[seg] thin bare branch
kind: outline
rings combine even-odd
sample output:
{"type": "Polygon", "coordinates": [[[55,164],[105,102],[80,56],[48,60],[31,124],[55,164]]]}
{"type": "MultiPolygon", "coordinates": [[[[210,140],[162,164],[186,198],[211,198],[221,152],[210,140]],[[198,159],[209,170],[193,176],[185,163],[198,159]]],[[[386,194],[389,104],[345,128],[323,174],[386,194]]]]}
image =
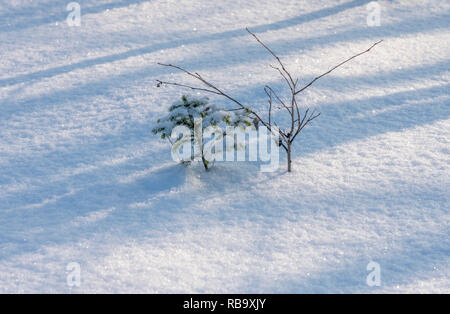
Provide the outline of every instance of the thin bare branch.
{"type": "Polygon", "coordinates": [[[233,109],[227,109],[224,111],[229,111],[230,112],[234,111],[245,110],[244,108],[237,108],[233,109]]]}
{"type": "MultiPolygon", "coordinates": [[[[300,124],[301,116],[299,108],[295,95],[294,96],[293,98],[294,100],[297,116],[297,121],[299,122],[298,127],[299,129],[301,126],[300,124]]],[[[295,120],[294,123],[296,122],[295,120]]]]}
{"type": "Polygon", "coordinates": [[[202,88],[186,85],[177,83],[167,82],[159,80],[157,80],[158,84],[157,83],[157,87],[159,87],[163,85],[169,85],[181,87],[188,88],[188,89],[202,91],[215,94],[220,95],[218,92],[202,88]]]}
{"type": "Polygon", "coordinates": [[[181,86],[192,89],[196,90],[200,90],[222,96],[230,100],[236,104],[241,108],[247,110],[252,114],[267,128],[271,131],[271,126],[260,117],[256,112],[245,106],[240,102],[227,94],[208,81],[203,78],[200,74],[196,73],[195,74],[179,66],[169,64],[157,63],[162,66],[174,68],[181,71],[194,78],[200,81],[207,86],[213,89],[214,91],[207,89],[201,89],[194,87],[175,83],[171,83],[167,84],[168,82],[158,81],[158,86],[161,86],[163,84],[181,86]]]}
{"type": "Polygon", "coordinates": [[[381,43],[384,40],[380,40],[372,45],[371,47],[366,50],[351,57],[337,65],[332,68],[328,71],[315,78],[309,83],[305,86],[299,90],[295,92],[295,96],[309,87],[318,80],[324,76],[328,75],[329,74],[336,69],[340,67],[353,59],[357,58],[357,57],[369,52],[369,51],[377,45],[381,43]]]}
{"type": "Polygon", "coordinates": [[[291,110],[290,109],[285,103],[269,85],[266,85],[264,89],[265,89],[266,93],[267,93],[266,89],[270,91],[275,97],[282,106],[287,110],[288,110],[289,114],[291,114],[291,110]]]}
{"type": "Polygon", "coordinates": [[[293,92],[295,91],[295,85],[293,86],[291,86],[291,84],[286,76],[281,69],[272,65],[270,65],[270,67],[278,71],[279,73],[283,78],[286,82],[288,86],[292,93],[293,92]]]}
{"type": "Polygon", "coordinates": [[[272,107],[273,103],[272,100],[272,96],[271,91],[265,88],[264,89],[264,90],[267,95],[269,99],[268,100],[269,105],[268,122],[269,126],[271,125],[271,121],[272,107]]]}
{"type": "Polygon", "coordinates": [[[286,74],[289,78],[290,84],[289,83],[290,88],[292,83],[292,87],[294,87],[295,83],[290,73],[286,69],[283,63],[279,57],[265,44],[252,32],[248,29],[250,28],[246,28],[247,32],[255,38],[257,42],[261,44],[278,62],[280,64],[281,68],[286,74]]]}
{"type": "Polygon", "coordinates": [[[299,124],[299,127],[296,132],[292,139],[292,143],[293,142],[299,133],[312,121],[317,118],[322,114],[320,113],[315,114],[315,110],[310,114],[308,118],[307,119],[309,109],[308,108],[302,120],[299,124]],[[305,120],[306,118],[306,122],[305,120]]]}

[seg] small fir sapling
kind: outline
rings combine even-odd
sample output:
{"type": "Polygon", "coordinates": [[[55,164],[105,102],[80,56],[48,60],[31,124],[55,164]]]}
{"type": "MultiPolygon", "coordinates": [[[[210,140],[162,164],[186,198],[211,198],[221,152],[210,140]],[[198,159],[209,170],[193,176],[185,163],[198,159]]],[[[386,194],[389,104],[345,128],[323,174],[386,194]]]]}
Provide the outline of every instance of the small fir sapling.
{"type": "MultiPolygon", "coordinates": [[[[207,171],[212,158],[206,154],[203,138],[196,140],[196,134],[203,136],[203,131],[210,126],[220,127],[224,130],[226,126],[240,127],[245,128],[253,125],[249,110],[229,110],[221,108],[214,104],[210,103],[208,97],[198,97],[187,95],[183,95],[180,100],[175,102],[169,109],[168,115],[157,120],[157,126],[151,131],[155,134],[160,134],[162,139],[167,139],[177,149],[187,141],[190,141],[191,146],[200,145],[197,151],[199,152],[197,156],[193,153],[188,160],[182,162],[190,162],[200,158],[207,171]],[[171,139],[172,131],[178,126],[185,126],[190,130],[191,136],[183,141],[178,138],[174,143],[171,139]],[[195,120],[200,117],[202,130],[196,130],[196,125],[195,120]]],[[[222,131],[222,138],[226,135],[226,131],[222,131]]],[[[219,150],[214,153],[221,153],[219,150]]],[[[196,152],[195,148],[191,151],[196,152]]]]}

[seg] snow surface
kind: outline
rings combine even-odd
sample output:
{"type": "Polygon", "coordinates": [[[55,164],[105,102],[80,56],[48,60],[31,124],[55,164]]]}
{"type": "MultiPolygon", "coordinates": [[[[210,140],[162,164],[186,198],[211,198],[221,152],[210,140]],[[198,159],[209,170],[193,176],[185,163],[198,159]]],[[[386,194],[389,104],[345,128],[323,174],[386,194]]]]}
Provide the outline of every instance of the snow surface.
{"type": "MultiPolygon", "coordinates": [[[[301,293],[305,292],[372,293],[450,293],[450,190],[450,1],[435,0],[381,0],[381,26],[367,27],[367,0],[223,0],[78,0],[82,10],[82,26],[67,27],[66,2],[54,0],[3,0],[0,7],[0,293],[60,292],[67,293],[116,292],[219,293],[301,293]],[[286,174],[284,161],[278,173],[261,173],[256,163],[221,163],[205,174],[201,165],[186,168],[171,161],[169,146],[151,133],[151,128],[183,91],[174,87],[155,88],[155,79],[190,82],[184,75],[158,66],[157,62],[178,64],[202,74],[245,103],[263,111],[267,109],[263,87],[267,82],[280,89],[283,83],[269,66],[274,61],[244,30],[248,26],[273,48],[304,83],[360,50],[383,38],[382,45],[319,81],[301,97],[303,105],[320,110],[323,115],[305,130],[294,146],[294,173],[286,174]],[[368,287],[366,266],[371,260],[381,264],[381,287],[368,287]],[[81,287],[69,287],[66,282],[68,264],[74,262],[81,266],[81,287]]],[[[231,105],[223,99],[211,97],[218,105],[231,105]]]]}

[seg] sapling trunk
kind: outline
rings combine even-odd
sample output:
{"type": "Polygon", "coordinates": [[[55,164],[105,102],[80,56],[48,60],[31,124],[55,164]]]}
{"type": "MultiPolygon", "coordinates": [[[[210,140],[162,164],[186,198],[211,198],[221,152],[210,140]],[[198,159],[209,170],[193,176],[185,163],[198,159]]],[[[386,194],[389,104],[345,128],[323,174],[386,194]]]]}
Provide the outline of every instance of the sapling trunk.
{"type": "Polygon", "coordinates": [[[287,148],[287,158],[288,168],[288,172],[291,172],[292,170],[292,151],[291,144],[293,143],[288,143],[287,148]]]}
{"type": "Polygon", "coordinates": [[[202,162],[206,171],[208,171],[208,166],[209,162],[206,160],[204,156],[202,156],[202,162]]]}

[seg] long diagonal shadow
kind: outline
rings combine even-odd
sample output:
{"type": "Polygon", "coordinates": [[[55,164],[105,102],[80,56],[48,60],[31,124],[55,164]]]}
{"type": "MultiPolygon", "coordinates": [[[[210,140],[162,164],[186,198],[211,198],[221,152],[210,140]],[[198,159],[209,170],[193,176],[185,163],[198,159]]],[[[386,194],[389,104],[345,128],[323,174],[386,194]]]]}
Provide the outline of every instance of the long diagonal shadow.
{"type": "MultiPolygon", "coordinates": [[[[66,10],[66,6],[69,2],[58,3],[56,10],[58,12],[45,15],[47,16],[32,17],[31,12],[47,12],[51,9],[49,3],[42,4],[34,7],[23,8],[20,10],[12,10],[7,14],[0,16],[0,21],[5,21],[0,26],[0,32],[8,32],[21,30],[46,24],[64,21],[69,13],[66,10]],[[6,19],[14,17],[13,21],[8,20],[6,19]]],[[[120,8],[127,7],[133,4],[139,4],[151,1],[149,0],[117,0],[116,2],[101,4],[102,5],[93,6],[85,5],[82,0],[76,0],[82,6],[82,14],[94,14],[109,10],[120,8]]]]}
{"type": "MultiPolygon", "coordinates": [[[[276,30],[308,22],[317,19],[333,15],[343,11],[369,3],[372,0],[354,0],[349,2],[340,4],[336,6],[322,9],[284,20],[259,26],[258,26],[253,30],[260,32],[264,32],[270,30],[276,30]]],[[[7,15],[0,16],[0,21],[4,20],[8,17],[13,16],[15,17],[15,22],[4,25],[0,25],[0,32],[13,31],[41,25],[51,23],[63,21],[67,17],[67,13],[65,10],[65,6],[61,5],[61,12],[56,13],[43,17],[32,19],[30,21],[30,11],[40,9],[41,11],[48,10],[48,3],[45,7],[37,8],[30,8],[18,11],[13,11],[7,15]],[[25,22],[17,17],[22,17],[27,22],[25,22]]],[[[138,4],[148,2],[151,0],[120,0],[112,3],[108,3],[96,6],[85,6],[81,2],[83,14],[92,14],[99,13],[104,11],[128,6],[132,4],[138,4]]],[[[227,37],[230,35],[238,35],[235,30],[230,32],[217,33],[218,36],[222,35],[227,37]]]]}
{"type": "MultiPolygon", "coordinates": [[[[39,71],[10,78],[0,79],[0,87],[12,85],[20,83],[54,76],[60,74],[101,64],[118,61],[123,59],[153,52],[162,49],[173,48],[198,41],[199,42],[210,40],[221,39],[223,34],[229,34],[230,36],[247,35],[243,30],[234,30],[234,31],[202,36],[192,39],[180,40],[169,42],[132,50],[126,52],[83,61],[72,64],[39,71]]],[[[396,25],[384,25],[371,32],[372,35],[383,36],[391,35],[395,27],[400,27],[403,33],[413,33],[445,27],[449,14],[446,13],[433,17],[433,23],[429,23],[429,19],[425,19],[421,18],[407,21],[409,25],[402,27],[403,23],[399,23],[396,25]]],[[[330,43],[348,40],[350,37],[352,40],[364,38],[367,38],[367,34],[360,32],[355,35],[354,29],[342,33],[303,39],[303,38],[289,42],[290,46],[299,49],[309,48],[324,42],[330,43]]],[[[271,44],[274,50],[281,46],[285,48],[285,43],[276,42],[271,44]]],[[[253,31],[264,31],[267,25],[252,27],[253,31]]],[[[278,22],[281,26],[284,22],[278,22]]],[[[331,9],[324,9],[328,11],[331,9]]]]}
{"type": "MultiPolygon", "coordinates": [[[[353,29],[337,34],[332,34],[307,38],[301,38],[287,42],[282,40],[271,43],[272,50],[286,50],[286,45],[289,44],[289,49],[312,49],[313,47],[322,46],[324,42],[328,44],[355,40],[394,36],[400,31],[403,35],[408,34],[421,33],[425,31],[442,28],[449,19],[450,15],[445,13],[432,18],[432,24],[429,18],[420,18],[407,21],[409,22],[405,27],[403,22],[391,25],[383,25],[367,33],[361,32],[357,32],[353,29]]],[[[166,49],[174,48],[195,43],[199,43],[210,40],[218,40],[224,38],[217,34],[201,36],[193,39],[178,40],[166,43],[161,43],[121,53],[82,61],[72,64],[39,71],[10,78],[0,79],[0,87],[3,87],[51,77],[61,74],[98,65],[114,62],[166,49]]],[[[235,46],[231,53],[240,53],[244,55],[248,48],[239,46],[235,46]]],[[[246,30],[235,30],[228,33],[235,33],[235,36],[247,36],[246,30]]],[[[268,57],[264,54],[258,54],[252,57],[252,61],[268,57]]],[[[225,65],[232,65],[243,61],[244,60],[232,59],[231,61],[227,61],[225,65]]],[[[207,68],[208,59],[203,59],[202,65],[198,69],[207,68]]],[[[209,57],[213,60],[220,65],[216,57],[209,57]]],[[[199,67],[198,62],[194,64],[199,67]]],[[[256,30],[253,26],[251,30],[256,30]]],[[[182,64],[186,67],[186,62],[182,64]]]]}
{"type": "MultiPolygon", "coordinates": [[[[12,85],[34,80],[51,77],[56,75],[70,72],[74,70],[81,69],[98,65],[117,61],[161,50],[176,48],[185,45],[195,44],[224,39],[230,39],[236,37],[249,35],[242,29],[237,29],[229,31],[199,36],[193,38],[177,40],[169,42],[160,43],[145,47],[131,50],[121,53],[82,61],[72,64],[21,75],[15,77],[0,80],[0,87],[12,85]]],[[[359,6],[369,2],[368,0],[356,0],[351,2],[342,4],[332,8],[328,8],[289,19],[273,23],[251,27],[254,32],[265,32],[271,30],[276,30],[295,25],[297,25],[339,13],[339,12],[359,6]]]]}
{"type": "MultiPolygon", "coordinates": [[[[146,201],[150,197],[160,194],[167,195],[171,189],[179,187],[185,183],[185,166],[175,164],[160,168],[151,172],[144,178],[125,184],[121,184],[112,178],[109,182],[103,180],[99,181],[100,177],[93,176],[89,179],[97,180],[93,183],[87,183],[84,188],[48,203],[43,202],[34,207],[10,210],[0,210],[0,221],[4,227],[5,232],[0,234],[0,248],[7,243],[16,243],[10,249],[6,248],[0,250],[0,261],[13,255],[34,251],[42,245],[49,244],[54,245],[69,240],[76,240],[77,236],[71,237],[69,230],[80,229],[77,225],[77,217],[88,217],[93,213],[113,208],[118,210],[115,214],[113,209],[109,216],[118,215],[122,217],[127,217],[128,206],[130,202],[146,201]],[[27,243],[21,242],[18,238],[17,232],[21,232],[26,227],[33,236],[27,243]],[[45,219],[52,222],[45,229],[34,232],[33,229],[40,228],[45,219]],[[49,232],[53,234],[49,238],[49,232]]],[[[84,228],[88,233],[97,232],[102,229],[111,230],[109,225],[97,225],[96,229],[84,228]]],[[[128,229],[126,221],[121,220],[115,220],[116,227],[128,229]]],[[[179,211],[175,208],[167,210],[167,214],[175,214],[179,211]]],[[[157,220],[167,223],[165,215],[161,215],[157,220]]],[[[143,217],[150,215],[150,213],[142,213],[143,217]]],[[[128,231],[133,232],[131,227],[128,231]]],[[[163,211],[163,207],[158,210],[163,211]]],[[[155,221],[151,223],[152,227],[155,221]]]]}
{"type": "MultiPolygon", "coordinates": [[[[312,137],[308,142],[313,145],[303,146],[303,154],[308,154],[343,143],[391,131],[397,131],[430,123],[450,117],[450,109],[446,109],[444,100],[429,102],[430,96],[439,95],[448,90],[449,84],[416,90],[396,93],[388,95],[372,97],[365,100],[355,100],[350,102],[332,103],[322,106],[328,118],[324,127],[314,131],[314,136],[307,134],[312,137]],[[386,99],[389,99],[388,105],[401,104],[408,100],[415,100],[414,103],[395,109],[395,112],[382,113],[374,116],[361,117],[353,119],[352,123],[339,122],[341,111],[357,111],[360,106],[365,110],[381,108],[386,105],[386,99]],[[334,138],[331,142],[326,140],[330,133],[342,135],[334,138]],[[420,117],[420,120],[401,118],[410,115],[420,117]],[[368,125],[375,126],[360,132],[368,125]],[[433,108],[431,112],[426,108],[433,108]],[[422,115],[425,110],[428,114],[422,115]],[[394,121],[391,117],[397,117],[394,121]]],[[[149,192],[167,191],[182,184],[184,178],[179,176],[177,168],[171,170],[163,169],[154,172],[143,178],[133,181],[126,185],[116,185],[114,181],[108,183],[103,180],[93,183],[89,188],[68,196],[44,206],[40,211],[44,214],[53,215],[58,222],[55,226],[56,230],[62,226],[67,226],[74,217],[87,214],[93,210],[99,210],[111,207],[112,205],[120,207],[126,206],[131,201],[139,202],[148,200],[149,192]],[[74,209],[71,213],[58,214],[61,207],[74,209]],[[161,185],[160,181],[166,181],[166,185],[161,185]],[[178,181],[173,179],[178,176],[178,181]],[[104,195],[110,195],[105,199],[104,195]]],[[[7,221],[17,221],[14,225],[21,224],[38,228],[41,222],[26,218],[25,212],[10,211],[2,214],[1,218],[7,221]]],[[[4,254],[3,258],[27,251],[36,251],[36,245],[19,245],[17,250],[13,248],[4,254]]],[[[182,205],[183,199],[179,199],[172,204],[172,210],[157,222],[169,221],[171,216],[180,212],[176,208],[182,205]]],[[[46,240],[46,235],[42,232],[36,235],[35,244],[42,240],[52,244],[54,240],[46,240]]],[[[156,200],[154,208],[163,208],[167,198],[156,200]]],[[[114,227],[124,228],[127,233],[132,231],[132,226],[120,223],[114,227]]],[[[19,241],[12,235],[4,239],[8,243],[14,243],[19,241]]],[[[113,213],[112,216],[119,215],[123,221],[124,209],[119,213],[113,213]]],[[[107,224],[103,224],[105,231],[111,231],[107,224]]],[[[55,191],[52,187],[43,190],[48,192],[55,191]]],[[[145,213],[151,217],[151,211],[145,213]]],[[[68,156],[74,152],[66,152],[68,156]]],[[[27,195],[22,195],[26,201],[27,195]]],[[[61,243],[60,239],[55,243],[61,243]]],[[[384,75],[390,76],[389,72],[384,75]]],[[[96,178],[96,174],[91,179],[96,178]]]]}
{"type": "MultiPolygon", "coordinates": [[[[444,85],[428,88],[394,93],[387,95],[371,97],[366,99],[341,102],[322,105],[323,119],[317,121],[318,127],[313,127],[305,130],[302,136],[308,139],[306,143],[301,139],[293,144],[297,156],[305,156],[349,142],[363,139],[380,134],[399,131],[428,124],[450,118],[450,110],[443,99],[429,100],[440,95],[449,89],[449,85],[444,85]],[[372,110],[385,109],[388,106],[395,106],[388,111],[372,115],[372,110]],[[354,116],[348,120],[342,119],[350,111],[354,116]],[[330,136],[330,134],[339,134],[339,136],[330,136]],[[410,119],[411,115],[418,119],[410,119]]],[[[88,142],[65,149],[64,152],[57,152],[57,160],[62,162],[54,164],[52,168],[64,169],[69,164],[86,163],[86,158],[79,152],[101,151],[108,152],[114,149],[115,143],[130,139],[145,142],[147,138],[141,135],[148,128],[144,125],[140,125],[114,136],[107,135],[105,140],[97,140],[92,143],[88,142]]],[[[27,164],[29,169],[25,173],[31,173],[36,166],[46,170],[45,165],[51,160],[55,159],[53,154],[36,159],[35,154],[31,161],[24,156],[11,163],[11,168],[15,168],[14,164],[27,164]]],[[[23,192],[21,198],[17,200],[15,192],[1,202],[20,205],[22,199],[26,200],[27,195],[31,196],[36,195],[35,191],[23,192]]],[[[57,183],[58,188],[64,189],[77,186],[75,178],[69,184],[57,183]]],[[[11,177],[15,177],[13,170],[11,170],[11,177]]],[[[46,188],[40,194],[45,194],[46,188]]],[[[114,167],[110,171],[114,174],[114,167]]]]}
{"type": "MultiPolygon", "coordinates": [[[[118,206],[126,205],[129,200],[126,196],[130,195],[136,197],[137,201],[147,199],[149,190],[166,191],[178,186],[184,177],[182,176],[173,181],[174,167],[153,172],[154,177],[137,182],[126,187],[114,187],[111,183],[100,184],[91,190],[87,190],[64,199],[44,209],[42,216],[48,214],[56,218],[55,235],[49,239],[44,233],[38,234],[34,242],[34,246],[25,246],[24,250],[12,250],[8,256],[3,250],[0,258],[7,258],[15,254],[20,254],[37,250],[43,245],[53,242],[68,244],[63,241],[76,241],[80,236],[70,240],[70,236],[65,236],[67,224],[74,216],[87,213],[94,205],[96,209],[101,209],[115,201],[118,206]],[[69,215],[65,213],[59,214],[59,209],[66,207],[75,210],[69,215]],[[167,180],[169,175],[172,181],[167,181],[163,185],[158,185],[158,180],[167,180]],[[112,196],[108,201],[103,200],[105,195],[112,196]],[[62,240],[56,240],[58,234],[62,240]],[[79,205],[81,209],[73,209],[79,205]]],[[[355,124],[350,124],[349,128],[341,137],[333,139],[330,144],[334,145],[390,131],[396,131],[445,119],[450,116],[450,110],[444,104],[425,101],[397,108],[395,113],[396,120],[392,120],[392,113],[385,113],[354,119],[355,124]],[[400,118],[414,112],[421,113],[426,112],[427,105],[433,105],[434,109],[430,114],[417,114],[421,121],[400,118]],[[360,132],[362,125],[368,126],[371,122],[374,127],[364,132],[360,132]],[[379,121],[385,122],[380,127],[375,127],[379,121]]],[[[338,121],[342,112],[357,109],[361,107],[365,110],[383,108],[386,104],[391,105],[400,104],[407,100],[419,99],[421,97],[448,94],[449,84],[434,87],[369,98],[363,101],[359,100],[339,103],[331,103],[321,106],[322,111],[326,112],[325,117],[329,123],[330,120],[338,121]]],[[[336,278],[346,280],[349,271],[359,275],[361,265],[357,261],[346,268],[330,271],[310,280],[306,284],[288,280],[283,283],[297,290],[304,291],[306,287],[318,286],[325,279],[336,278]]],[[[416,248],[407,246],[399,252],[393,252],[393,256],[385,261],[394,264],[401,260],[404,253],[410,258],[420,258],[428,254],[434,254],[436,250],[447,249],[438,243],[439,236],[433,237],[436,241],[431,243],[427,246],[419,246],[424,254],[417,254],[416,248]]],[[[124,220],[123,212],[111,216],[117,215],[119,219],[106,219],[99,229],[93,227],[90,231],[89,235],[100,230],[111,232],[116,228],[125,235],[132,237],[135,233],[129,231],[134,227],[124,220]]],[[[307,148],[304,152],[309,153],[329,147],[329,143],[322,140],[331,132],[335,133],[336,128],[330,123],[312,139],[314,143],[321,143],[307,148]]],[[[27,218],[23,213],[12,213],[4,219],[17,222],[24,226],[40,228],[39,221],[33,221],[33,216],[27,218]]],[[[183,204],[178,204],[171,204],[172,210],[162,218],[156,221],[152,220],[149,226],[161,226],[160,222],[170,222],[171,214],[178,213],[174,208],[183,204]]],[[[51,96],[55,103],[61,97],[68,96],[75,91],[70,90],[51,96]]],[[[412,274],[423,269],[415,267],[400,274],[398,278],[412,274]]],[[[439,67],[446,67],[444,62],[431,67],[434,74],[439,73],[439,67]]],[[[12,242],[20,239],[1,234],[6,237],[0,241],[12,242]]],[[[420,72],[420,67],[404,72],[411,75],[420,72]]],[[[96,86],[81,96],[93,95],[96,86]]],[[[336,127],[347,128],[347,124],[341,123],[336,127]]],[[[165,200],[160,200],[158,204],[163,208],[165,200]]],[[[137,76],[129,75],[124,78],[133,79],[137,76]]],[[[151,219],[151,213],[146,212],[146,218],[151,219]]],[[[389,72],[382,75],[388,77],[389,72]]],[[[45,100],[44,96],[41,101],[45,100]]]]}
{"type": "Polygon", "coordinates": [[[321,119],[317,120],[314,125],[303,131],[303,136],[308,139],[306,145],[301,139],[294,143],[294,148],[302,155],[309,155],[321,150],[337,146],[352,141],[360,140],[389,132],[399,132],[406,129],[425,125],[450,118],[450,108],[447,104],[448,100],[438,97],[450,91],[450,84],[393,93],[392,94],[342,102],[334,102],[320,105],[319,109],[322,113],[321,119]],[[379,113],[372,112],[379,109],[379,113]]]}
{"type": "MultiPolygon", "coordinates": [[[[79,102],[92,95],[105,94],[114,89],[127,83],[156,75],[159,70],[155,67],[147,67],[143,69],[135,72],[122,74],[115,76],[109,77],[105,80],[91,82],[69,89],[55,92],[50,95],[45,95],[23,100],[18,103],[12,99],[6,99],[2,101],[2,120],[7,119],[13,114],[15,115],[24,112],[34,111],[45,102],[45,106],[60,105],[70,100],[77,99],[79,102]]],[[[388,77],[386,73],[375,74],[352,77],[352,85],[368,81],[375,82],[381,79],[388,79],[392,82],[410,77],[415,78],[425,75],[429,76],[441,73],[443,69],[448,69],[449,61],[443,61],[431,65],[419,66],[388,72],[392,76],[388,77]]],[[[203,59],[203,63],[199,65],[194,58],[188,60],[184,60],[183,65],[188,68],[195,67],[196,71],[205,70],[226,65],[222,62],[214,55],[208,55],[203,59]]],[[[235,96],[242,97],[243,101],[248,101],[248,95],[263,94],[261,87],[245,87],[246,93],[238,92],[235,96]]],[[[299,44],[312,47],[312,43],[316,39],[308,39],[299,44]]],[[[331,76],[325,79],[331,82],[341,80],[331,76]]],[[[242,62],[231,58],[233,61],[225,63],[228,65],[242,62]]],[[[252,62],[264,57],[264,55],[252,57],[252,62]]],[[[234,47],[233,51],[239,50],[245,48],[238,47],[234,47]]],[[[274,49],[278,48],[278,44],[274,44],[274,49]]],[[[329,38],[331,40],[336,36],[341,35],[335,35],[329,38]]]]}

